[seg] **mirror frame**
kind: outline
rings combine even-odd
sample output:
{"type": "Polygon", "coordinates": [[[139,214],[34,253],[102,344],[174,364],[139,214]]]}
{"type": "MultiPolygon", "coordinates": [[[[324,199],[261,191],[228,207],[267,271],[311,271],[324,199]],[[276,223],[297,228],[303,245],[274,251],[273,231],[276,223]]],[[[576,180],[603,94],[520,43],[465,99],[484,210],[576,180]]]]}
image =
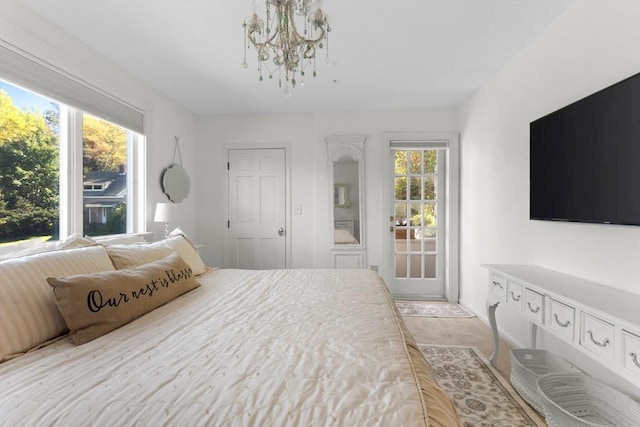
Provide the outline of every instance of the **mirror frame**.
{"type": "MultiPolygon", "coordinates": [[[[364,175],[364,143],[367,137],[363,135],[351,135],[347,136],[334,136],[326,138],[328,153],[328,161],[330,200],[334,202],[330,204],[330,214],[331,244],[333,248],[361,248],[365,246],[365,208],[364,175]],[[335,220],[334,207],[347,207],[347,205],[335,205],[335,192],[338,186],[346,184],[336,183],[334,175],[334,165],[342,156],[347,156],[354,160],[358,165],[358,226],[359,235],[358,244],[336,244],[334,236],[335,226],[335,220]]],[[[348,187],[345,189],[348,195],[348,187]]],[[[349,201],[349,207],[352,201],[349,201]]]]}

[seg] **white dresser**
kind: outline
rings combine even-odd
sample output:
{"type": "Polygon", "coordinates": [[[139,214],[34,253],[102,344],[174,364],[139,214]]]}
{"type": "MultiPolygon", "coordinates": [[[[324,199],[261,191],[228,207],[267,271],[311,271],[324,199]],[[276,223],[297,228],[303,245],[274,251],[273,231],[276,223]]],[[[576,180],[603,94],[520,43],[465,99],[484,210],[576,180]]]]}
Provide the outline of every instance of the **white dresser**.
{"type": "Polygon", "coordinates": [[[494,338],[494,352],[490,360],[495,367],[498,355],[498,333],[495,312],[499,303],[528,319],[532,325],[532,347],[536,346],[537,327],[544,329],[636,385],[640,387],[640,294],[634,294],[533,265],[483,264],[489,271],[489,290],[487,298],[487,311],[494,338]]]}

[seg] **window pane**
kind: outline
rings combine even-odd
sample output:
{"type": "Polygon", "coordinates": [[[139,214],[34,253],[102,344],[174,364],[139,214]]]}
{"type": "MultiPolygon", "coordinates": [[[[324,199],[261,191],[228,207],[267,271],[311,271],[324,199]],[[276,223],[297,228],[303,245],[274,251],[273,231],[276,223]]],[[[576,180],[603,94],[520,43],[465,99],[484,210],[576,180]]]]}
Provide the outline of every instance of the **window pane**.
{"type": "Polygon", "coordinates": [[[425,177],[424,180],[424,199],[427,200],[435,200],[436,198],[436,189],[435,191],[436,185],[436,181],[435,177],[425,177]]]}
{"type": "Polygon", "coordinates": [[[425,226],[434,227],[436,226],[435,209],[435,205],[433,204],[425,204],[423,213],[424,223],[425,226]]]}
{"type": "Polygon", "coordinates": [[[421,200],[421,177],[411,177],[410,180],[410,200],[421,200]]]}
{"type": "Polygon", "coordinates": [[[420,226],[422,225],[421,214],[421,204],[419,203],[412,203],[410,204],[411,214],[410,225],[413,226],[420,226]]]}
{"type": "Polygon", "coordinates": [[[410,161],[410,173],[413,174],[420,174],[422,173],[421,164],[421,151],[411,150],[413,151],[409,151],[410,161]]]}
{"type": "Polygon", "coordinates": [[[83,118],[83,221],[84,233],[91,236],[110,234],[126,233],[127,169],[127,131],[123,128],[84,113],[83,118]]]}
{"type": "Polygon", "coordinates": [[[407,224],[407,205],[404,203],[396,203],[395,206],[395,217],[396,225],[399,226],[406,226],[407,224]]]}
{"type": "Polygon", "coordinates": [[[424,228],[422,231],[422,237],[425,238],[435,238],[436,236],[436,229],[434,228],[424,228]]]}
{"type": "Polygon", "coordinates": [[[427,173],[435,173],[437,164],[436,162],[437,160],[436,154],[437,156],[437,150],[428,150],[424,151],[424,172],[427,173]]]}
{"type": "Polygon", "coordinates": [[[395,178],[395,199],[398,200],[406,200],[407,196],[407,178],[405,177],[399,177],[395,178]]]}
{"type": "Polygon", "coordinates": [[[395,277],[398,278],[406,278],[407,276],[407,264],[408,256],[405,254],[396,254],[395,257],[395,277]]]}
{"type": "Polygon", "coordinates": [[[425,278],[431,279],[435,279],[436,277],[436,255],[425,255],[424,258],[424,266],[425,278]]]}
{"type": "Polygon", "coordinates": [[[409,264],[410,272],[410,277],[413,278],[421,278],[422,275],[421,266],[422,255],[410,255],[410,266],[409,264]]]}
{"type": "Polygon", "coordinates": [[[21,89],[0,80],[0,242],[13,242],[38,237],[44,240],[58,237],[59,211],[59,152],[58,143],[59,105],[43,97],[21,89]]]}
{"type": "Polygon", "coordinates": [[[395,156],[394,160],[395,164],[395,174],[398,175],[406,175],[407,173],[407,155],[406,151],[395,151],[395,156]]]}
{"type": "Polygon", "coordinates": [[[423,251],[426,252],[435,252],[436,250],[436,239],[432,238],[427,238],[423,239],[423,251]]]}

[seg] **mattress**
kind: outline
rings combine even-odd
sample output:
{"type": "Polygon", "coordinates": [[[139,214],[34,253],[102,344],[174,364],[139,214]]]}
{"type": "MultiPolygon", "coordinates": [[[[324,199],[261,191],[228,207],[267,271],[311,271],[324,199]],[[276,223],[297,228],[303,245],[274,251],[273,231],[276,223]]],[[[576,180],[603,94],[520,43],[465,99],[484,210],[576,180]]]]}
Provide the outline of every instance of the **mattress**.
{"type": "Polygon", "coordinates": [[[199,279],[202,286],[118,329],[85,344],[75,347],[68,337],[0,365],[0,426],[46,425],[69,426],[161,426],[459,426],[451,400],[440,390],[399,316],[384,282],[377,274],[366,270],[303,269],[299,270],[210,270],[199,279]]]}

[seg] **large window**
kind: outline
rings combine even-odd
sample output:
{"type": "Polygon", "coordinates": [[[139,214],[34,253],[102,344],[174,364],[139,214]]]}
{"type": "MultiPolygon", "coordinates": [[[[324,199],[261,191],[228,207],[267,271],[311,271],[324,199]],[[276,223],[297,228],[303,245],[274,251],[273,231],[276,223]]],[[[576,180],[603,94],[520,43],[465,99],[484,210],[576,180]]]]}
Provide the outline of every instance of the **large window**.
{"type": "Polygon", "coordinates": [[[70,106],[53,102],[44,97],[0,80],[0,243],[36,238],[47,239],[63,238],[75,233],[92,236],[144,231],[144,152],[143,137],[139,134],[70,106]]]}

